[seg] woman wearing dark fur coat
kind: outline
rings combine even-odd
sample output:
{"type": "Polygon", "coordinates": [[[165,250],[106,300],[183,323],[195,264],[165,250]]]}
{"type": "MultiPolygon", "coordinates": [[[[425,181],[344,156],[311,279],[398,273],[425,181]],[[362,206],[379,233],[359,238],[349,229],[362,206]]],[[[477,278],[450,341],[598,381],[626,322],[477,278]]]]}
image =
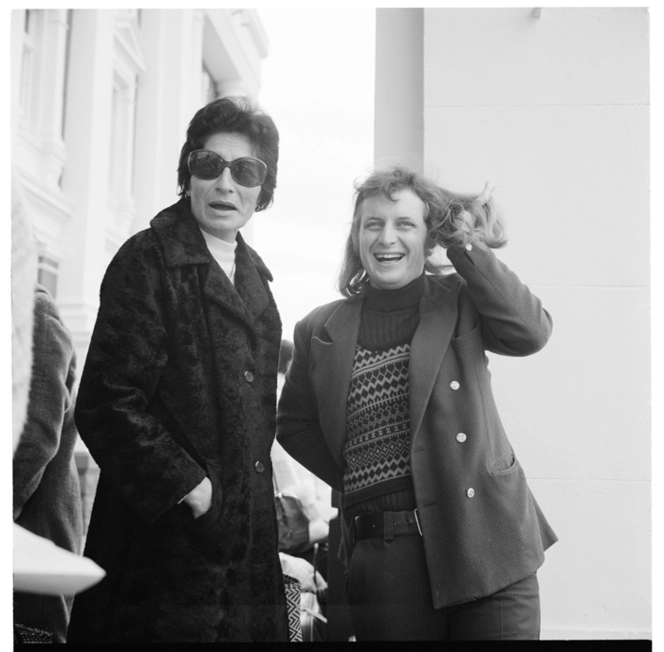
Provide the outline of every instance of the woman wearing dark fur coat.
{"type": "Polygon", "coordinates": [[[84,553],[107,571],[104,581],[75,599],[68,642],[195,642],[288,640],[288,629],[282,575],[278,554],[270,450],[274,435],[277,373],[281,323],[268,283],[273,278],[256,252],[246,245],[239,232],[256,211],[270,206],[276,184],[279,134],[271,118],[238,98],[224,98],[201,108],[190,123],[177,170],[181,200],[157,214],[147,229],[128,239],[110,264],[101,287],[101,304],[82,376],[75,416],[78,429],[101,471],[84,553]]]}

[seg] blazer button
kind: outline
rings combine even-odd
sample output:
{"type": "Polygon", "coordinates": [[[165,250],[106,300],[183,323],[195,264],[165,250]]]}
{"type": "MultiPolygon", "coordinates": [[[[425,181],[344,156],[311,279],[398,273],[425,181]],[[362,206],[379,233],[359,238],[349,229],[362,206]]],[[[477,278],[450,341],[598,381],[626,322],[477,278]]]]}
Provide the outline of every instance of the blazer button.
{"type": "Polygon", "coordinates": [[[475,493],[474,489],[473,488],[469,488],[466,493],[467,497],[471,498],[474,497],[475,493]]]}
{"type": "Polygon", "coordinates": [[[465,442],[467,438],[466,434],[462,433],[458,433],[456,436],[456,440],[460,443],[461,443],[465,442]]]}
{"type": "Polygon", "coordinates": [[[255,472],[259,473],[259,474],[264,472],[265,468],[264,464],[260,461],[257,461],[254,466],[255,470],[255,472]]]}
{"type": "Polygon", "coordinates": [[[452,390],[458,390],[460,386],[459,382],[455,380],[450,383],[450,386],[452,390]]]}
{"type": "Polygon", "coordinates": [[[252,383],[254,379],[254,376],[252,372],[250,371],[245,371],[244,373],[244,377],[247,383],[252,383]]]}
{"type": "Polygon", "coordinates": [[[466,250],[471,251],[473,247],[472,246],[471,244],[466,244],[468,245],[465,245],[466,250]]]}

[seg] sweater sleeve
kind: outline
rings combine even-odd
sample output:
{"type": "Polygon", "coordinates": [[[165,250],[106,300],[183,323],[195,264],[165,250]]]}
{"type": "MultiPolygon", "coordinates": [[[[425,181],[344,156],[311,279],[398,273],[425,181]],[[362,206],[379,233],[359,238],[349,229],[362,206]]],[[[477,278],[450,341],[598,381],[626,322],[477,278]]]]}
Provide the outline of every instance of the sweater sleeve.
{"type": "Polygon", "coordinates": [[[505,264],[499,261],[492,249],[481,243],[474,243],[465,247],[455,246],[448,248],[447,253],[457,272],[464,280],[469,295],[479,314],[483,340],[487,350],[504,355],[519,356],[529,355],[542,349],[550,337],[552,329],[552,319],[540,301],[505,264]]]}
{"type": "Polygon", "coordinates": [[[102,283],[99,311],[81,380],[75,412],[76,423],[80,434],[104,475],[144,519],[152,521],[176,504],[206,477],[205,471],[150,412],[149,407],[169,358],[169,324],[171,320],[168,299],[162,280],[162,271],[165,267],[157,247],[140,245],[130,239],[120,250],[109,266],[102,283]]]}

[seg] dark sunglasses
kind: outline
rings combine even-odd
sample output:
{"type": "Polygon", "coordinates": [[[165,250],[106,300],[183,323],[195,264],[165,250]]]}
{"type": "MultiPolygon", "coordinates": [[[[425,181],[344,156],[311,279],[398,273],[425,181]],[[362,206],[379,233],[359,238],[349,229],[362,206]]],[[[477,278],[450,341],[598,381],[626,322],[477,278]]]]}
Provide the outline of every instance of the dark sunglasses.
{"type": "Polygon", "coordinates": [[[226,167],[230,168],[231,176],[238,184],[248,187],[260,186],[266,179],[268,169],[266,164],[261,160],[250,157],[242,157],[229,162],[222,159],[219,155],[212,151],[204,149],[200,149],[190,152],[188,159],[188,169],[193,176],[203,180],[212,180],[218,178],[226,167]]]}

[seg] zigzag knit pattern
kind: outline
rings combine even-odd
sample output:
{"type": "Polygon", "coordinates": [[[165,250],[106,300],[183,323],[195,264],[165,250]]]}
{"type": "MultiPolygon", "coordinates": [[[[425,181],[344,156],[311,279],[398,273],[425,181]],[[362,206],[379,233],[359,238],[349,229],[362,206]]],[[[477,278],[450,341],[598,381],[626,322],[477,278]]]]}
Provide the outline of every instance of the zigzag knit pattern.
{"type": "Polygon", "coordinates": [[[408,374],[410,345],[406,343],[383,351],[371,351],[357,345],[347,404],[347,438],[343,453],[346,464],[344,479],[344,491],[347,505],[410,485],[410,420],[408,396],[408,374]]]}

